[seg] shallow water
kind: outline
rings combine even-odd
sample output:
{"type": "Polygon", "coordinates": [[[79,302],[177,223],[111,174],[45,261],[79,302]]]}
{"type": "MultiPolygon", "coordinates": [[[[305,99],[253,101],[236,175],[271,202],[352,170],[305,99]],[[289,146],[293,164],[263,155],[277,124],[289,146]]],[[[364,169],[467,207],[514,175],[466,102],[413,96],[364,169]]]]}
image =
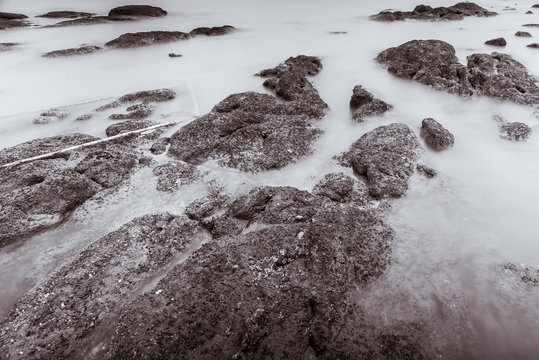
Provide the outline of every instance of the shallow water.
{"type": "MultiPolygon", "coordinates": [[[[539,290],[523,286],[499,270],[499,264],[507,261],[539,267],[539,192],[536,187],[539,182],[539,115],[531,108],[483,98],[465,99],[395,78],[372,59],[382,50],[413,39],[440,39],[453,44],[462,63],[473,53],[498,51],[510,54],[539,77],[539,52],[524,45],[538,40],[539,28],[521,28],[524,23],[539,23],[539,13],[524,15],[535,1],[514,2],[502,0],[476,1],[479,5],[498,12],[500,16],[441,23],[416,22],[380,23],[369,21],[368,16],[387,8],[410,10],[417,4],[413,1],[391,0],[371,1],[343,0],[336,2],[318,0],[270,1],[235,0],[231,1],[151,1],[169,11],[168,17],[137,22],[50,29],[29,28],[0,31],[0,42],[20,42],[16,49],[0,53],[2,76],[0,92],[0,148],[38,137],[77,131],[104,137],[104,128],[111,122],[103,115],[81,123],[73,120],[107,99],[137,90],[172,87],[178,92],[178,99],[160,107],[153,120],[186,122],[194,116],[205,113],[228,94],[244,91],[266,92],[255,73],[299,54],[321,56],[325,70],[311,79],[332,111],[319,123],[325,132],[311,157],[279,171],[238,176],[239,172],[206,164],[206,184],[217,178],[231,193],[259,185],[290,185],[309,190],[327,172],[344,171],[331,157],[347,149],[360,135],[378,126],[395,122],[407,123],[418,135],[422,118],[434,117],[455,135],[455,148],[444,152],[425,150],[423,162],[439,171],[435,179],[413,178],[407,196],[395,202],[388,218],[397,235],[393,262],[384,280],[371,287],[371,307],[382,322],[417,316],[408,310],[419,304],[436,315],[439,304],[454,304],[454,317],[465,306],[470,318],[469,328],[479,344],[468,344],[462,339],[461,357],[525,358],[539,350],[539,290]],[[156,30],[189,31],[195,27],[230,24],[241,30],[222,37],[200,37],[174,43],[129,50],[108,50],[88,56],[48,59],[39,57],[44,52],[86,44],[101,45],[125,32],[156,30]],[[352,122],[348,107],[352,88],[360,83],[377,96],[395,106],[394,110],[360,124],[352,122]],[[530,125],[535,133],[523,144],[500,139],[494,114],[530,125]],[[32,120],[45,109],[64,106],[73,116],[47,125],[32,125],[32,120]],[[508,40],[508,46],[501,50],[483,45],[485,40],[501,36],[508,40]],[[531,32],[534,38],[517,38],[512,35],[519,30],[531,32]],[[168,58],[168,52],[182,53],[182,58],[168,58]],[[515,11],[502,10],[507,6],[515,7],[515,11]]],[[[0,251],[1,278],[0,314],[6,311],[16,298],[87,244],[138,215],[164,210],[180,213],[189,201],[208,191],[206,185],[183,189],[177,195],[160,194],[153,190],[141,192],[139,187],[154,188],[150,172],[142,172],[118,195],[94,209],[91,203],[74,214],[74,219],[23,244],[0,251]]],[[[34,15],[61,8],[104,13],[121,1],[71,1],[0,0],[0,9],[34,15]]],[[[446,322],[440,321],[439,333],[457,336],[446,322]]],[[[438,0],[429,5],[448,5],[453,2],[438,0]]],[[[51,24],[52,20],[30,19],[41,24],[51,24]]],[[[148,1],[129,1],[142,4],[148,1]]]]}

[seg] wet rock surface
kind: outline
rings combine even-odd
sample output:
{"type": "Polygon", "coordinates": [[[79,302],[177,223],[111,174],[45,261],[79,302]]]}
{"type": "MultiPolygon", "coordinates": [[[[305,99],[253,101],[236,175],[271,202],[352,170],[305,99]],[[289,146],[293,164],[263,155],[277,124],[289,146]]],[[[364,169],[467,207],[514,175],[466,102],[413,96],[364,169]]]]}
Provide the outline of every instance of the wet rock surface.
{"type": "Polygon", "coordinates": [[[383,11],[376,15],[371,16],[371,19],[379,21],[402,21],[408,19],[432,21],[463,20],[462,19],[469,16],[484,17],[488,17],[497,15],[497,13],[489,11],[472,2],[461,2],[452,6],[446,7],[433,7],[426,5],[419,5],[415,7],[413,11],[383,11]]]}
{"type": "Polygon", "coordinates": [[[48,18],[76,18],[87,17],[95,15],[96,14],[86,12],[72,11],[54,11],[39,15],[36,17],[48,18]]]}
{"type": "Polygon", "coordinates": [[[228,25],[223,25],[225,26],[211,27],[201,27],[193,29],[190,33],[190,35],[195,36],[199,35],[214,36],[224,35],[234,31],[237,29],[235,27],[228,25]]]}
{"type": "Polygon", "coordinates": [[[161,8],[147,5],[125,5],[127,6],[122,6],[111,9],[108,16],[126,16],[149,17],[159,17],[166,16],[167,12],[161,8]]]}
{"type": "Polygon", "coordinates": [[[497,38],[486,41],[485,44],[488,45],[495,46],[504,47],[507,45],[507,41],[504,38],[500,37],[501,38],[497,38]]]}
{"type": "MultiPolygon", "coordinates": [[[[3,225],[0,237],[0,246],[24,239],[38,231],[57,225],[64,221],[75,208],[101,190],[115,186],[128,177],[132,169],[136,164],[137,156],[134,151],[119,144],[103,144],[58,154],[53,157],[12,166],[0,168],[0,221],[3,225]]],[[[35,140],[2,150],[0,154],[0,163],[4,164],[23,159],[60,150],[96,140],[97,138],[81,134],[66,136],[58,136],[35,140]]]]}
{"type": "Polygon", "coordinates": [[[178,190],[180,186],[190,184],[201,178],[202,174],[195,166],[181,161],[173,161],[168,163],[158,166],[153,169],[153,174],[158,177],[157,186],[158,191],[170,192],[178,190]]]}
{"type": "Polygon", "coordinates": [[[59,109],[50,109],[40,114],[40,116],[34,119],[33,122],[35,124],[47,124],[53,121],[57,120],[61,120],[67,117],[68,115],[67,113],[59,109]]]}
{"type": "Polygon", "coordinates": [[[520,122],[506,122],[499,125],[500,132],[500,137],[507,140],[519,141],[523,141],[529,138],[532,134],[532,130],[527,124],[520,122]]]}
{"type": "Polygon", "coordinates": [[[112,23],[122,21],[122,22],[129,21],[133,21],[138,19],[134,17],[129,17],[123,16],[119,17],[105,16],[91,16],[89,17],[85,17],[62,21],[52,25],[44,26],[50,28],[58,27],[77,26],[89,25],[102,24],[112,23]]]}
{"type": "Polygon", "coordinates": [[[29,17],[23,14],[14,13],[4,12],[0,12],[0,19],[3,20],[19,20],[28,18],[29,17]]]}
{"type": "Polygon", "coordinates": [[[356,174],[366,177],[370,196],[375,198],[400,197],[408,190],[408,180],[415,171],[421,148],[415,134],[405,124],[395,123],[385,126],[380,126],[365,134],[350,147],[349,151],[341,155],[340,160],[343,165],[351,166],[356,174]]]}
{"type": "Polygon", "coordinates": [[[268,78],[263,85],[275,92],[278,96],[248,92],[231,95],[216,105],[210,113],[188,124],[172,135],[168,155],[193,164],[198,164],[210,159],[216,159],[220,165],[252,172],[280,168],[293,162],[311,153],[313,144],[322,131],[314,125],[313,121],[324,116],[327,106],[306,76],[318,73],[323,68],[318,58],[306,56],[299,56],[288,60],[276,68],[264,70],[258,75],[268,78]]]}
{"type": "Polygon", "coordinates": [[[152,90],[147,90],[130,93],[122,96],[116,100],[101,106],[94,110],[97,112],[101,112],[127,105],[126,109],[126,113],[116,113],[109,116],[110,120],[140,120],[149,117],[155,110],[156,103],[169,101],[175,99],[176,93],[171,89],[154,89],[152,90]]]}
{"type": "Polygon", "coordinates": [[[454,136],[445,128],[441,124],[435,120],[431,118],[427,118],[422,121],[421,132],[421,136],[424,138],[426,143],[432,148],[436,150],[444,150],[449,148],[453,146],[454,142],[454,136]]]}
{"type": "Polygon", "coordinates": [[[102,48],[97,46],[80,46],[82,47],[57,50],[49,52],[48,52],[42,55],[42,57],[63,57],[79,55],[91,54],[96,52],[102,50],[102,48]]]}
{"type": "Polygon", "coordinates": [[[389,110],[393,109],[393,106],[379,99],[374,97],[374,95],[369,92],[360,85],[356,85],[353,90],[353,94],[350,101],[350,108],[352,112],[352,116],[354,120],[360,122],[365,121],[367,117],[379,115],[384,113],[389,110]]]}
{"type": "Polygon", "coordinates": [[[163,154],[166,150],[168,146],[170,143],[170,138],[168,137],[164,137],[159,139],[152,144],[150,148],[150,151],[155,155],[163,154]]]}
{"type": "Polygon", "coordinates": [[[378,61],[388,67],[388,71],[401,78],[411,79],[434,88],[462,95],[485,95],[522,104],[535,105],[539,104],[539,87],[533,75],[529,74],[524,66],[509,55],[497,53],[487,54],[474,54],[468,57],[467,66],[460,64],[451,45],[439,40],[413,40],[396,47],[390,48],[380,53],[377,58],[378,61]]]}
{"type": "Polygon", "coordinates": [[[140,119],[148,117],[155,111],[155,106],[148,102],[132,105],[126,108],[127,113],[117,114],[112,114],[108,117],[112,120],[140,119]]]}
{"type": "Polygon", "coordinates": [[[532,36],[529,32],[517,31],[515,34],[515,36],[520,37],[532,37],[532,36]]]}
{"type": "Polygon", "coordinates": [[[15,309],[8,314],[0,324],[0,350],[6,359],[40,359],[85,358],[92,355],[100,341],[109,337],[121,309],[134,296],[143,292],[162,272],[169,264],[200,236],[200,229],[197,223],[184,216],[176,216],[168,214],[145,215],[135,219],[93,243],[72,261],[65,265],[50,278],[18,301],[15,309]]]}
{"type": "Polygon", "coordinates": [[[115,48],[125,48],[138,47],[173,42],[188,39],[190,35],[186,33],[177,31],[151,31],[149,32],[126,33],[117,38],[105,43],[105,46],[115,48]]]}
{"type": "Polygon", "coordinates": [[[137,130],[144,129],[157,124],[156,122],[145,120],[135,120],[133,121],[125,121],[120,123],[114,124],[106,128],[105,132],[107,136],[113,136],[137,130]]]}

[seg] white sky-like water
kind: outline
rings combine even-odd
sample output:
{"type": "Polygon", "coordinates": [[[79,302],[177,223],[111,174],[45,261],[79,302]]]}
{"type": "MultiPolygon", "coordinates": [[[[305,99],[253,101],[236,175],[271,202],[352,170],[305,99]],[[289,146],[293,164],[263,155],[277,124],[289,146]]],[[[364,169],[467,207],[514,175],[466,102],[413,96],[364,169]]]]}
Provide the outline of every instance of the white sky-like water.
{"type": "MultiPolygon", "coordinates": [[[[320,0],[270,1],[237,0],[225,1],[132,1],[128,3],[160,5],[169,12],[168,17],[137,22],[48,29],[27,28],[0,31],[0,42],[18,42],[18,48],[0,53],[0,148],[51,134],[81,131],[104,137],[106,122],[98,117],[82,124],[69,119],[44,126],[32,125],[33,118],[44,109],[66,106],[81,113],[96,104],[72,105],[117,96],[136,90],[169,87],[177,89],[180,98],[163,109],[172,121],[208,112],[216,103],[232,93],[252,90],[266,93],[261,79],[252,74],[299,54],[320,56],[325,69],[311,80],[332,110],[320,123],[325,132],[312,156],[280,171],[238,176],[239,172],[207,166],[232,191],[257,185],[290,185],[309,190],[326,172],[343,171],[332,159],[364,133],[380,125],[403,121],[418,134],[422,118],[434,117],[455,135],[455,148],[444,152],[424,151],[424,163],[438,170],[439,176],[431,180],[413,176],[408,194],[396,202],[388,219],[397,233],[393,262],[384,281],[369,291],[385,300],[371,304],[373,311],[395,318],[403,317],[401,296],[399,307],[390,300],[397,288],[407,294],[405,303],[430,306],[432,296],[463,299],[469,308],[474,331],[489,357],[522,357],[539,348],[539,291],[506,284],[496,266],[505,261],[539,266],[539,118],[532,108],[482,98],[464,99],[390,76],[373,58],[382,50],[413,39],[440,39],[453,44],[462,63],[469,54],[497,51],[508,53],[526,66],[531,73],[539,77],[539,51],[525,46],[538,41],[539,29],[520,26],[526,23],[539,23],[539,10],[530,16],[525,14],[536,1],[477,0],[478,4],[500,14],[496,17],[437,23],[411,21],[392,23],[369,22],[368,16],[387,8],[411,11],[417,2],[397,0],[364,1],[358,0],[324,1],[320,0]],[[199,37],[186,41],[128,50],[108,50],[92,55],[61,59],[40,58],[44,52],[87,44],[101,45],[125,32],[160,30],[189,31],[198,26],[213,26],[231,24],[241,31],[220,37],[199,37]],[[393,111],[360,124],[354,123],[347,108],[353,87],[360,83],[377,96],[395,106],[393,111]],[[531,126],[535,133],[524,144],[501,140],[493,116],[500,115],[509,121],[521,121],[531,126]],[[483,45],[485,41],[503,35],[509,44],[501,50],[483,45]],[[518,38],[513,35],[518,30],[531,32],[534,38],[518,38]],[[182,53],[184,57],[171,59],[168,52],[182,53]],[[517,10],[502,10],[509,5],[517,10]]],[[[69,224],[42,235],[19,248],[0,251],[0,268],[26,275],[0,278],[1,288],[11,289],[0,301],[0,308],[22,292],[20,283],[34,284],[37,274],[50,272],[64,257],[137,215],[164,209],[178,212],[203,188],[168,198],[151,190],[142,194],[126,189],[130,196],[119,196],[120,204],[104,205],[90,224],[100,231],[69,224]],[[69,236],[72,226],[80,231],[78,239],[51,240],[69,236]],[[113,219],[104,215],[108,210],[123,214],[113,219]]],[[[0,11],[22,12],[32,17],[51,10],[78,10],[106,14],[110,8],[125,3],[115,0],[84,1],[0,0],[0,11]]],[[[431,6],[452,5],[454,1],[428,1],[431,6]]],[[[31,18],[34,23],[47,24],[55,21],[31,18]]],[[[151,182],[151,176],[142,177],[138,183],[151,182]]]]}

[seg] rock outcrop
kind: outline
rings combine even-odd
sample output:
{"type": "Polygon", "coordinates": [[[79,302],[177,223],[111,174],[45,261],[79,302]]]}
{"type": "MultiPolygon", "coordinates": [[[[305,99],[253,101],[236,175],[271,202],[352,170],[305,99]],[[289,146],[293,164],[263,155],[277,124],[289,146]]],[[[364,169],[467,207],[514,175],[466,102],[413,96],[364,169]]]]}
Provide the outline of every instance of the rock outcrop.
{"type": "Polygon", "coordinates": [[[218,36],[227,34],[236,30],[236,28],[232,26],[228,25],[223,25],[225,26],[211,27],[201,27],[193,29],[190,33],[190,35],[195,36],[199,35],[214,36],[218,36]]]}
{"type": "Polygon", "coordinates": [[[116,100],[107,104],[101,106],[94,110],[100,112],[127,105],[126,109],[127,113],[112,114],[108,117],[113,120],[140,120],[150,116],[155,110],[155,103],[164,102],[172,100],[176,97],[176,93],[172,89],[168,89],[158,89],[139,91],[127,94],[122,96],[116,100]]]}
{"type": "Polygon", "coordinates": [[[0,12],[0,19],[3,20],[17,20],[26,19],[29,17],[23,14],[13,13],[4,12],[0,12]]]}
{"type": "Polygon", "coordinates": [[[393,109],[393,106],[379,99],[374,97],[374,95],[369,92],[360,85],[356,85],[353,90],[353,94],[350,101],[350,108],[352,112],[352,116],[354,120],[360,122],[364,121],[367,117],[379,115],[384,113],[389,110],[393,109]]]}
{"type": "Polygon", "coordinates": [[[411,79],[439,90],[443,90],[461,95],[485,95],[522,104],[535,105],[539,104],[539,87],[536,80],[523,65],[508,55],[494,52],[490,55],[486,54],[474,54],[468,57],[467,66],[460,64],[451,45],[439,40],[413,40],[396,47],[390,48],[380,53],[377,58],[378,61],[388,67],[388,71],[401,78],[411,79]]]}
{"type": "Polygon", "coordinates": [[[18,27],[25,27],[31,25],[27,20],[28,16],[21,14],[16,13],[0,12],[0,30],[18,27]]]}
{"type": "Polygon", "coordinates": [[[385,126],[380,126],[365,134],[350,147],[349,151],[340,156],[340,160],[343,165],[352,166],[354,172],[366,178],[370,195],[375,198],[386,198],[401,197],[408,190],[408,179],[415,171],[421,148],[415,134],[405,124],[395,123],[385,126]]]}
{"type": "Polygon", "coordinates": [[[57,50],[49,52],[48,52],[42,55],[42,57],[66,57],[70,56],[90,54],[102,50],[102,48],[97,46],[80,46],[82,47],[57,50]]]}
{"type": "Polygon", "coordinates": [[[94,13],[83,12],[75,11],[54,11],[39,15],[36,17],[48,18],[72,18],[72,19],[84,17],[89,17],[95,15],[94,13]]]}
{"type": "Polygon", "coordinates": [[[191,36],[187,33],[176,31],[152,31],[148,32],[126,33],[117,38],[105,43],[105,46],[115,48],[126,48],[146,46],[157,44],[168,43],[187,39],[191,36]]]}
{"type": "Polygon", "coordinates": [[[371,16],[371,19],[379,21],[402,21],[408,19],[432,21],[462,20],[463,18],[471,16],[482,17],[488,17],[497,15],[497,13],[489,11],[474,3],[468,2],[461,2],[452,6],[446,7],[437,7],[433,8],[427,5],[417,5],[414,10],[405,12],[401,11],[383,11],[378,14],[371,16]]]}
{"type": "Polygon", "coordinates": [[[532,36],[529,32],[517,31],[515,34],[515,36],[520,37],[532,37],[532,36]]]}
{"type": "Polygon", "coordinates": [[[488,45],[501,47],[505,47],[507,45],[507,41],[502,37],[498,38],[497,38],[486,41],[485,44],[488,45]]]}
{"type": "Polygon", "coordinates": [[[321,132],[312,121],[324,116],[327,106],[308,79],[306,75],[316,75],[323,66],[318,58],[306,56],[298,56],[287,60],[276,68],[264,70],[258,74],[268,78],[263,85],[275,92],[277,96],[249,92],[231,95],[215,106],[210,113],[184,126],[171,137],[168,155],[193,164],[198,164],[210,159],[216,159],[220,165],[252,172],[279,168],[294,162],[311,153],[313,144],[321,132]]]}
{"type": "Polygon", "coordinates": [[[142,17],[159,17],[166,16],[167,12],[161,8],[147,5],[125,5],[127,6],[122,6],[111,9],[107,16],[113,17],[115,16],[142,17]]]}
{"type": "Polygon", "coordinates": [[[444,150],[449,148],[453,146],[454,142],[454,136],[438,122],[431,118],[427,118],[422,121],[421,131],[421,135],[425,140],[426,143],[432,148],[436,150],[444,150]]]}

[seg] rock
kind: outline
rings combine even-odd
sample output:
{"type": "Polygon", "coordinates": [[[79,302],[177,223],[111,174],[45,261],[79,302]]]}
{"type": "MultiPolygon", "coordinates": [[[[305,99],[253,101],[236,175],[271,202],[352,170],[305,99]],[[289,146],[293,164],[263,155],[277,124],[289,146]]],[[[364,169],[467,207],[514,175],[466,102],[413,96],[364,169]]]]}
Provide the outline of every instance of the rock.
{"type": "Polygon", "coordinates": [[[166,164],[155,167],[153,171],[153,174],[158,177],[157,190],[160,191],[172,192],[177,190],[182,185],[190,184],[201,178],[202,174],[195,166],[181,161],[174,161],[166,164]]]}
{"type": "Polygon", "coordinates": [[[522,26],[527,27],[539,27],[539,24],[525,24],[522,26]]]}
{"type": "Polygon", "coordinates": [[[170,143],[170,138],[168,137],[164,137],[159,139],[151,145],[150,150],[152,154],[157,155],[162,154],[166,151],[167,147],[170,143]]]}
{"type": "Polygon", "coordinates": [[[122,6],[111,9],[108,16],[126,16],[149,17],[159,17],[166,16],[167,12],[161,8],[152,6],[144,5],[125,5],[127,6],[122,6]]]}
{"type": "Polygon", "coordinates": [[[10,43],[6,42],[4,43],[0,43],[0,51],[5,51],[13,49],[13,48],[19,44],[15,43],[10,43]]]}
{"type": "Polygon", "coordinates": [[[313,121],[324,116],[328,106],[319,96],[316,90],[306,77],[309,74],[315,74],[322,68],[319,59],[306,56],[299,56],[294,58],[290,58],[284,63],[273,69],[262,70],[259,75],[264,77],[272,76],[264,82],[265,86],[275,91],[278,97],[251,92],[230,95],[214,107],[210,113],[188,124],[173,134],[168,154],[178,159],[197,165],[209,159],[216,159],[220,165],[252,172],[281,168],[311,153],[313,144],[322,131],[314,126],[313,121]]]}
{"type": "Polygon", "coordinates": [[[369,92],[359,85],[356,85],[353,90],[353,94],[350,101],[350,106],[352,113],[353,119],[359,122],[364,121],[367,117],[379,115],[393,108],[393,106],[381,100],[373,97],[375,96],[369,92]]]}
{"type": "Polygon", "coordinates": [[[84,114],[80,116],[75,119],[77,121],[83,121],[91,119],[93,116],[92,114],[88,113],[89,114],[84,114]]]}
{"type": "Polygon", "coordinates": [[[97,46],[82,46],[78,48],[72,48],[59,50],[48,52],[42,55],[42,57],[62,57],[78,55],[90,54],[102,50],[102,48],[97,46]]]}
{"type": "Polygon", "coordinates": [[[422,121],[421,131],[421,135],[425,140],[426,143],[432,148],[436,150],[444,150],[449,148],[453,146],[454,142],[454,136],[446,129],[439,123],[435,120],[431,118],[427,118],[422,121]]]}
{"type": "Polygon", "coordinates": [[[171,89],[156,89],[150,90],[139,91],[127,94],[110,103],[103,105],[95,110],[99,112],[122,106],[128,104],[137,102],[138,104],[128,107],[132,110],[127,110],[129,111],[141,115],[151,109],[150,103],[163,102],[172,100],[176,97],[176,93],[171,89]]]}
{"type": "Polygon", "coordinates": [[[416,166],[416,170],[420,173],[424,175],[426,177],[430,179],[437,175],[437,171],[434,169],[427,166],[423,164],[419,164],[416,166]]]}
{"type": "Polygon", "coordinates": [[[531,7],[534,8],[539,8],[539,4],[535,4],[531,7]]]}
{"type": "Polygon", "coordinates": [[[532,36],[529,32],[517,31],[515,34],[515,36],[520,37],[532,37],[532,36]]]}
{"type": "Polygon", "coordinates": [[[140,103],[127,107],[127,114],[112,114],[108,117],[112,120],[138,119],[142,119],[147,117],[151,115],[155,110],[155,106],[148,103],[140,103]]]}
{"type": "Polygon", "coordinates": [[[539,43],[531,43],[533,44],[528,44],[527,47],[532,48],[539,48],[539,43]]]}
{"type": "Polygon", "coordinates": [[[489,45],[503,47],[507,45],[507,43],[505,39],[501,37],[500,38],[492,39],[485,42],[486,45],[489,45]]]}
{"type": "Polygon", "coordinates": [[[105,132],[107,136],[113,136],[131,131],[143,129],[157,124],[153,121],[143,120],[136,120],[134,121],[125,121],[120,123],[114,124],[106,128],[105,132]]]}
{"type": "Polygon", "coordinates": [[[169,53],[168,56],[172,58],[181,57],[183,56],[180,54],[173,53],[169,53]]]}
{"type": "Polygon", "coordinates": [[[63,27],[72,26],[77,26],[88,25],[103,24],[112,23],[120,21],[120,22],[131,21],[137,20],[137,18],[123,17],[98,16],[91,16],[89,17],[84,17],[71,20],[67,20],[54,24],[46,26],[44,27],[47,28],[63,27]]]}
{"type": "Polygon", "coordinates": [[[17,20],[24,19],[28,18],[28,16],[21,14],[16,13],[0,12],[0,19],[5,20],[17,20]]]}
{"type": "Polygon", "coordinates": [[[468,16],[484,17],[495,16],[497,13],[489,11],[474,3],[468,2],[461,2],[449,7],[439,7],[433,8],[427,5],[419,5],[412,11],[403,12],[401,11],[383,11],[376,15],[371,16],[371,19],[378,21],[402,21],[408,19],[433,21],[448,20],[460,20],[468,16]]]}
{"type": "Polygon", "coordinates": [[[175,31],[151,31],[149,32],[128,33],[121,35],[121,36],[106,43],[104,46],[116,48],[126,48],[146,46],[163,43],[168,43],[187,39],[191,36],[186,33],[175,31]]]}
{"type": "Polygon", "coordinates": [[[107,144],[106,146],[87,152],[86,156],[76,165],[75,170],[102,186],[106,188],[115,186],[128,177],[128,176],[137,163],[137,155],[125,147],[118,144],[107,144]]]}
{"type": "Polygon", "coordinates": [[[184,216],[177,216],[164,213],[143,216],[135,219],[93,243],[72,260],[62,267],[46,281],[37,286],[17,302],[16,309],[10,312],[0,323],[0,352],[9,359],[58,359],[71,357],[81,359],[91,357],[103,358],[105,354],[97,345],[111,337],[121,309],[134,297],[143,292],[143,288],[159,277],[175,258],[185,253],[188,246],[202,236],[198,224],[184,216]]]}
{"type": "Polygon", "coordinates": [[[529,286],[534,287],[539,286],[539,270],[537,269],[522,265],[520,264],[504,263],[501,268],[504,273],[513,275],[518,277],[521,282],[529,286]]]}
{"type": "Polygon", "coordinates": [[[532,129],[527,125],[521,122],[505,122],[500,125],[500,137],[507,140],[522,141],[526,140],[530,137],[532,133],[532,129]]]}
{"type": "Polygon", "coordinates": [[[53,11],[41,15],[35,16],[37,17],[50,18],[76,18],[87,17],[95,15],[96,14],[86,12],[70,11],[53,11]]]}
{"type": "Polygon", "coordinates": [[[534,13],[530,10],[525,13],[526,14],[532,14],[534,13]]]}
{"type": "Polygon", "coordinates": [[[225,26],[213,27],[201,27],[194,29],[190,32],[190,35],[195,36],[200,35],[213,36],[224,35],[237,30],[235,27],[228,25],[223,25],[225,26]]]}
{"type": "Polygon", "coordinates": [[[413,40],[396,47],[385,50],[378,55],[377,60],[388,67],[388,71],[401,78],[411,79],[434,88],[462,95],[485,95],[522,104],[535,105],[539,103],[539,88],[534,77],[528,73],[525,67],[508,55],[494,52],[490,55],[484,54],[474,54],[468,57],[467,67],[459,63],[452,46],[440,40],[413,40]]]}
{"type": "Polygon", "coordinates": [[[39,117],[34,119],[33,122],[35,124],[47,124],[55,120],[60,120],[65,118],[69,115],[68,114],[58,109],[51,109],[42,113],[41,113],[39,117]]]}
{"type": "Polygon", "coordinates": [[[332,173],[326,175],[313,189],[313,194],[320,196],[324,196],[336,202],[348,202],[352,201],[356,204],[366,203],[369,198],[367,190],[365,186],[357,182],[353,178],[341,173],[332,173]]]}
{"type": "Polygon", "coordinates": [[[30,22],[23,20],[8,20],[0,18],[0,30],[12,28],[21,27],[26,27],[31,25],[30,22]]]}
{"type": "Polygon", "coordinates": [[[413,174],[420,152],[420,146],[414,133],[404,124],[395,123],[385,126],[380,126],[365,134],[350,147],[349,151],[340,156],[342,164],[351,166],[358,175],[365,176],[370,195],[375,198],[400,197],[408,190],[408,178],[413,174]]]}

